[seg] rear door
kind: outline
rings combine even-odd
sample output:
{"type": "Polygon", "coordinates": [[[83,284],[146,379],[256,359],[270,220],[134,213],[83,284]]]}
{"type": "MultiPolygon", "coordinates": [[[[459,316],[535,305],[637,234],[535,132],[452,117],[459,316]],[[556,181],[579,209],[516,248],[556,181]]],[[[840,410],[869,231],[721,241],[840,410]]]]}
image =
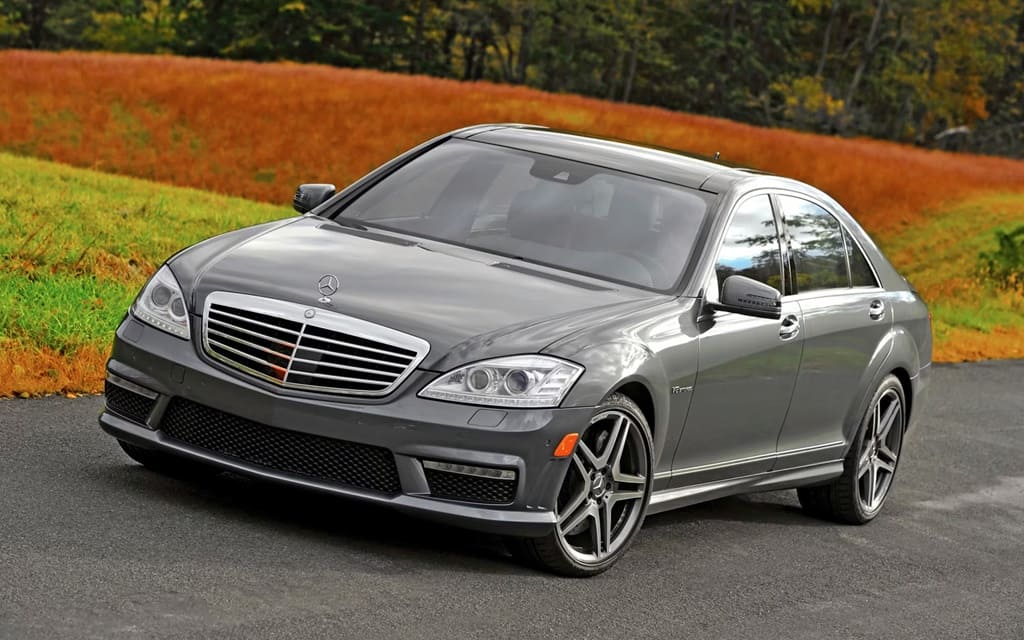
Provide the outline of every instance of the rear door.
{"type": "MultiPolygon", "coordinates": [[[[786,415],[801,359],[800,307],[798,303],[783,299],[782,319],[766,319],[706,308],[698,319],[699,367],[687,420],[673,459],[672,486],[684,486],[767,471],[773,466],[777,438],[786,415]]],[[[705,297],[713,302],[718,299],[722,282],[730,275],[744,275],[784,291],[783,261],[776,218],[769,195],[763,193],[748,197],[737,204],[719,252],[714,274],[706,287],[705,297]]]]}
{"type": "Polygon", "coordinates": [[[843,427],[848,414],[864,392],[865,381],[875,372],[866,369],[892,323],[892,313],[884,292],[864,254],[836,218],[821,204],[797,195],[778,194],[776,198],[790,247],[790,268],[795,274],[795,296],[802,313],[803,357],[790,408],[778,441],[778,468],[793,467],[841,458],[846,445],[843,427]]]}

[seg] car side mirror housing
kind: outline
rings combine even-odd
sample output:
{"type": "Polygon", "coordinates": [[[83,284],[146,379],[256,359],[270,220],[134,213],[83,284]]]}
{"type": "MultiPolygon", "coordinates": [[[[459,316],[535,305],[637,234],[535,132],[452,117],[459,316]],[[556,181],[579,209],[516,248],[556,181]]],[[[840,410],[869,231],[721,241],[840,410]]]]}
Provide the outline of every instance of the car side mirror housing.
{"type": "Polygon", "coordinates": [[[725,279],[719,302],[713,303],[713,307],[717,309],[762,318],[779,319],[781,315],[781,295],[780,291],[771,286],[741,275],[732,275],[725,279]]]}
{"type": "Polygon", "coordinates": [[[293,199],[293,208],[298,212],[303,214],[312,210],[335,195],[336,191],[335,185],[323,183],[312,183],[308,184],[301,184],[298,188],[293,199]]]}

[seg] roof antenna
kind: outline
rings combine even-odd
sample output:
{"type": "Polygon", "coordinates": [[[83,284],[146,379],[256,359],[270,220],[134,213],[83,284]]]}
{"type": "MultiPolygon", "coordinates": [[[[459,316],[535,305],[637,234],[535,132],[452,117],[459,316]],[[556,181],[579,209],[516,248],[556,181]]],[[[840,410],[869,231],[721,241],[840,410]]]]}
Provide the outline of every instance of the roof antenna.
{"type": "Polygon", "coordinates": [[[716,151],[713,158],[715,161],[719,160],[720,156],[720,152],[718,151],[716,151]]]}

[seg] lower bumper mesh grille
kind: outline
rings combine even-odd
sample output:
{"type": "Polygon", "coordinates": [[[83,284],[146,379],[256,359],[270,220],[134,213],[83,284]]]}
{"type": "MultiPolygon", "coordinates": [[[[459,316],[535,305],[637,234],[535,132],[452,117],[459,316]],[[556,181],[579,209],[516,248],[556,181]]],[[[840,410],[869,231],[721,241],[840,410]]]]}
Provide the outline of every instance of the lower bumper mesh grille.
{"type": "Polygon", "coordinates": [[[173,398],[164,413],[160,429],[168,438],[227,457],[264,467],[326,482],[391,494],[399,494],[401,487],[393,454],[385,448],[285,430],[258,423],[181,398],[173,398]]]}
{"type": "Polygon", "coordinates": [[[138,423],[145,424],[155,404],[155,398],[150,398],[122,387],[107,380],[104,391],[106,408],[114,413],[138,423]]]}
{"type": "Polygon", "coordinates": [[[424,470],[430,490],[430,494],[435,497],[461,501],[491,504],[511,504],[515,498],[517,482],[513,480],[497,479],[425,468],[424,470]]]}

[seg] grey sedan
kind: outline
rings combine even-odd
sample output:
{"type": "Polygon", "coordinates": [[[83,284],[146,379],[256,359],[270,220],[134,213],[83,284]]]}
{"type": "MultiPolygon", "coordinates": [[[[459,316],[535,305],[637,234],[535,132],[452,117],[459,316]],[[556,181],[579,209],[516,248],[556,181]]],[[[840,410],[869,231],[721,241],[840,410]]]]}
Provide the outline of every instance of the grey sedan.
{"type": "Polygon", "coordinates": [[[416,515],[507,536],[512,554],[542,568],[572,577],[600,574],[624,555],[648,514],[737,493],[795,487],[807,513],[856,525],[875,519],[893,487],[906,432],[920,413],[931,357],[930,315],[920,297],[838,202],[804,183],[645,147],[522,125],[482,125],[451,132],[408,151],[336,194],[333,184],[302,184],[293,203],[301,215],[212,237],[171,257],[146,284],[116,332],[100,424],[133,459],[153,469],[196,477],[227,471],[385,505],[416,515]]]}

